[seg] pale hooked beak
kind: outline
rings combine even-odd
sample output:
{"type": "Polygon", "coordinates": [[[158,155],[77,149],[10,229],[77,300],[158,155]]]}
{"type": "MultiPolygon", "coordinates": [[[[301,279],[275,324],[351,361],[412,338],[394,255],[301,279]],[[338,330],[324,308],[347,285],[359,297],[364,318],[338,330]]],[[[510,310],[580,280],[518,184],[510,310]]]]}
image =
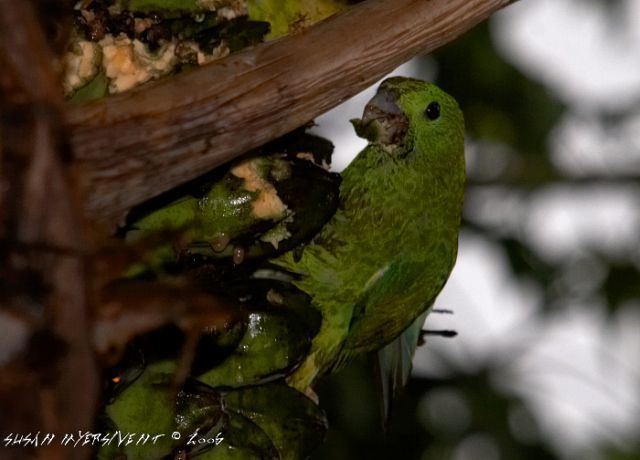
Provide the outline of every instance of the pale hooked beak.
{"type": "Polygon", "coordinates": [[[351,120],[358,136],[366,139],[373,143],[379,144],[385,147],[394,147],[402,144],[408,130],[408,120],[397,104],[395,96],[389,91],[381,88],[365,107],[362,119],[355,119],[351,120]]]}

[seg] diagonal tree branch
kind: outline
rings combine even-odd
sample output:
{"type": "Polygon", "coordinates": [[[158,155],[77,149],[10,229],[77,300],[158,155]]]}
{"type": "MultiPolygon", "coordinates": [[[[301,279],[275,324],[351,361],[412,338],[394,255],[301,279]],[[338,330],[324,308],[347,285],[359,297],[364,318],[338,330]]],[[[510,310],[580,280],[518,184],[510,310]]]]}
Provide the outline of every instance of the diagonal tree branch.
{"type": "Polygon", "coordinates": [[[69,108],[67,117],[75,159],[86,180],[87,210],[92,217],[113,226],[132,206],[197,176],[238,155],[300,126],[362,90],[388,72],[417,54],[430,52],[451,41],[513,0],[368,0],[299,34],[258,46],[188,73],[94,103],[69,108]]]}

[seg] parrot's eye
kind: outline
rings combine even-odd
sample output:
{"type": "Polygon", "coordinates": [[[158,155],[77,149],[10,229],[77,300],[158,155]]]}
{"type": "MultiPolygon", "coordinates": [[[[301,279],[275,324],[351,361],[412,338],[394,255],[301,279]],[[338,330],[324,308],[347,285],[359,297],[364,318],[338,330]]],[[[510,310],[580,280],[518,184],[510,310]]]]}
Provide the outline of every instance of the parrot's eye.
{"type": "Polygon", "coordinates": [[[430,120],[435,120],[439,118],[440,116],[440,105],[439,103],[434,101],[430,103],[427,107],[425,111],[425,116],[430,120]]]}

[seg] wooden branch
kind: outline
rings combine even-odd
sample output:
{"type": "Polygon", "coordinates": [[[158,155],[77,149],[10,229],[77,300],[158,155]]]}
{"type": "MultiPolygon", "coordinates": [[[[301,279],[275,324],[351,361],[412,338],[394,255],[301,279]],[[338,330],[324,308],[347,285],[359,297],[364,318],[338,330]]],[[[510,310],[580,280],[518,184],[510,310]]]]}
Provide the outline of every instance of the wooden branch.
{"type": "Polygon", "coordinates": [[[187,73],[88,105],[69,107],[67,118],[75,160],[86,179],[87,211],[92,217],[114,226],[132,206],[197,176],[246,151],[300,126],[369,86],[386,73],[417,54],[430,52],[451,41],[512,0],[368,0],[299,34],[264,44],[187,73]]]}

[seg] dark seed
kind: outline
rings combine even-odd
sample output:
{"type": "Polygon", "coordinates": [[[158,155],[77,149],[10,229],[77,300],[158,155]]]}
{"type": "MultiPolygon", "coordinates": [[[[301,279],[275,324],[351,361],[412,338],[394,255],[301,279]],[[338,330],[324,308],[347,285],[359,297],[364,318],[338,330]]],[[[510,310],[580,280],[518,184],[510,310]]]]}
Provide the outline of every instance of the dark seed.
{"type": "Polygon", "coordinates": [[[162,20],[163,19],[160,13],[156,12],[151,12],[148,17],[156,24],[159,24],[162,20]]]}
{"type": "Polygon", "coordinates": [[[197,52],[195,49],[183,42],[179,42],[176,46],[175,50],[175,54],[179,62],[183,64],[197,64],[197,59],[198,57],[197,52]]]}
{"type": "Polygon", "coordinates": [[[86,38],[91,41],[97,42],[103,39],[106,33],[106,29],[103,23],[95,21],[89,24],[88,29],[86,33],[86,38]]]}
{"type": "Polygon", "coordinates": [[[169,41],[172,37],[171,31],[167,28],[161,25],[154,24],[143,32],[140,37],[142,41],[147,43],[151,49],[157,49],[159,46],[161,40],[165,40],[169,41]]]}
{"type": "Polygon", "coordinates": [[[111,18],[109,26],[109,31],[115,35],[122,33],[126,34],[129,38],[133,38],[135,31],[135,21],[134,17],[132,13],[128,11],[123,11],[123,12],[111,18]]]}
{"type": "Polygon", "coordinates": [[[242,246],[238,246],[234,248],[233,255],[233,260],[234,264],[239,265],[244,261],[245,255],[245,250],[242,246]]]}

